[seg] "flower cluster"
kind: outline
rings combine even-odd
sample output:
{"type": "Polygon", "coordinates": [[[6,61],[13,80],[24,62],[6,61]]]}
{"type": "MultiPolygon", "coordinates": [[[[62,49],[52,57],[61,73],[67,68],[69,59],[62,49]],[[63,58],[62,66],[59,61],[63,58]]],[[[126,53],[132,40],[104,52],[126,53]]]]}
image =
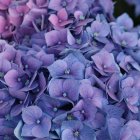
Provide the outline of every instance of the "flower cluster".
{"type": "Polygon", "coordinates": [[[113,17],[114,3],[110,0],[23,0],[19,1],[13,0],[0,0],[0,91],[0,140],[132,140],[136,140],[140,139],[140,112],[139,114],[140,105],[140,32],[139,28],[134,28],[133,21],[126,12],[116,19],[113,17]]]}

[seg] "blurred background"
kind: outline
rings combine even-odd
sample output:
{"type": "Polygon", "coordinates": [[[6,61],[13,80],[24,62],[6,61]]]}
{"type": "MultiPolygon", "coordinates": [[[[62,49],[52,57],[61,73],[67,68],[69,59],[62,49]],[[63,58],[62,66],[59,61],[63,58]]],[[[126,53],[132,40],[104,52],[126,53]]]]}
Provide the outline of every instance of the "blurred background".
{"type": "Polygon", "coordinates": [[[115,17],[117,17],[125,12],[129,14],[129,16],[133,19],[135,26],[140,25],[140,16],[136,16],[135,13],[135,6],[133,5],[129,5],[129,4],[124,1],[126,0],[113,0],[115,3],[115,14],[114,12],[115,17]]]}

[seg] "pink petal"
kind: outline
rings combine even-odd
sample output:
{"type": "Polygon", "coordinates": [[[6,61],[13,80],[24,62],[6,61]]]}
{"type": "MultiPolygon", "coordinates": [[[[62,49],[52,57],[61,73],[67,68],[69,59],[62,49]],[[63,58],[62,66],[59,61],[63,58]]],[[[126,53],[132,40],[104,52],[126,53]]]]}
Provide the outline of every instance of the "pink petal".
{"type": "Polygon", "coordinates": [[[50,18],[49,16],[49,20],[54,26],[58,26],[58,18],[55,14],[51,14],[50,18]]]}
{"type": "Polygon", "coordinates": [[[57,14],[59,19],[63,21],[67,20],[68,19],[68,15],[66,9],[64,8],[60,10],[57,14]]]}

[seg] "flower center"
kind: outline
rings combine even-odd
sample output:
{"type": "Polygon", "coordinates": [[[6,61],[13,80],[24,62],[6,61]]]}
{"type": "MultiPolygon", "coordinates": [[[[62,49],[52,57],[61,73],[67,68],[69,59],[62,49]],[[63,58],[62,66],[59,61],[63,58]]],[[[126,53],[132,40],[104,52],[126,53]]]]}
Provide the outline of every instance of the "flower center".
{"type": "Polygon", "coordinates": [[[81,44],[82,40],[80,39],[78,39],[76,40],[77,44],[81,44]]]}
{"type": "Polygon", "coordinates": [[[58,22],[61,23],[62,21],[60,18],[58,22]]]}
{"type": "Polygon", "coordinates": [[[67,120],[72,120],[73,118],[74,117],[70,114],[67,115],[67,120]]]}
{"type": "Polygon", "coordinates": [[[67,97],[67,93],[63,93],[63,97],[67,97]]]}
{"type": "Polygon", "coordinates": [[[37,120],[36,123],[39,124],[40,124],[40,120],[37,120]]]}
{"type": "Polygon", "coordinates": [[[81,19],[79,20],[84,20],[86,18],[82,15],[81,14],[79,18],[81,19]]]}
{"type": "Polygon", "coordinates": [[[107,66],[105,65],[103,65],[103,68],[107,68],[107,66]]]}
{"type": "Polygon", "coordinates": [[[59,40],[58,45],[62,44],[61,40],[60,42],[59,40]]]}
{"type": "Polygon", "coordinates": [[[29,66],[26,64],[25,67],[27,70],[29,66]]]}
{"type": "Polygon", "coordinates": [[[24,101],[19,101],[20,104],[24,103],[22,102],[24,101]]]}
{"type": "Polygon", "coordinates": [[[96,37],[100,34],[97,32],[96,32],[92,35],[95,37],[96,37]]]}
{"type": "Polygon", "coordinates": [[[74,133],[74,137],[79,137],[80,133],[77,129],[74,133]]]}
{"type": "Polygon", "coordinates": [[[46,49],[46,48],[45,44],[42,48],[42,49],[46,49]]]}
{"type": "Polygon", "coordinates": [[[5,28],[7,31],[9,27],[7,26],[5,26],[5,28]]]}
{"type": "Polygon", "coordinates": [[[58,110],[57,107],[54,107],[53,110],[55,112],[59,111],[58,110]]]}
{"type": "Polygon", "coordinates": [[[40,91],[39,88],[35,91],[39,92],[40,91]]]}
{"type": "Polygon", "coordinates": [[[121,43],[122,46],[126,46],[127,44],[125,40],[124,39],[121,43]]]}
{"type": "Polygon", "coordinates": [[[65,72],[65,74],[70,74],[70,69],[66,69],[65,72]]]}
{"type": "Polygon", "coordinates": [[[17,79],[19,83],[21,80],[21,78],[20,78],[17,79]]]}
{"type": "Polygon", "coordinates": [[[9,114],[5,116],[5,118],[7,121],[11,121],[12,119],[12,118],[9,114]]]}
{"type": "Polygon", "coordinates": [[[86,112],[83,110],[80,112],[83,114],[86,112]]]}
{"type": "Polygon", "coordinates": [[[111,89],[113,88],[109,85],[108,88],[111,89]]]}

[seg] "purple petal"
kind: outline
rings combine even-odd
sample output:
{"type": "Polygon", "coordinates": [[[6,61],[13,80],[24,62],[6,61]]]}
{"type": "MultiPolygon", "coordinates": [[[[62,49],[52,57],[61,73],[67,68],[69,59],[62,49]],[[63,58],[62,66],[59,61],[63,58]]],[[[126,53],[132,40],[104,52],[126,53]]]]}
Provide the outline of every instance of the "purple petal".
{"type": "Polygon", "coordinates": [[[49,86],[49,92],[50,96],[55,97],[61,97],[63,90],[63,80],[59,79],[55,79],[50,82],[48,88],[49,86]]]}
{"type": "Polygon", "coordinates": [[[63,91],[66,92],[66,95],[68,92],[68,96],[70,100],[74,101],[78,100],[79,94],[78,89],[79,91],[79,82],[75,80],[69,79],[68,79],[64,81],[63,86],[63,91]]]}
{"type": "Polygon", "coordinates": [[[49,46],[53,46],[58,44],[59,40],[58,35],[59,35],[58,31],[54,30],[53,30],[49,32],[48,31],[45,35],[45,39],[48,47],[49,46]]]}
{"type": "Polygon", "coordinates": [[[62,140],[76,140],[78,139],[74,137],[73,132],[71,129],[67,129],[63,131],[62,134],[62,140]]]}
{"type": "Polygon", "coordinates": [[[10,113],[12,117],[19,115],[22,111],[22,109],[23,105],[21,104],[17,105],[16,105],[13,107],[12,108],[10,113]]]}
{"type": "Polygon", "coordinates": [[[0,59],[0,71],[5,73],[9,71],[11,68],[11,64],[8,60],[2,59],[4,60],[0,59]]]}
{"type": "Polygon", "coordinates": [[[49,8],[54,10],[58,11],[63,7],[59,4],[61,4],[61,0],[51,0],[49,4],[49,8]]]}
{"type": "Polygon", "coordinates": [[[58,26],[58,20],[59,20],[57,16],[55,14],[51,14],[49,18],[49,20],[54,26],[58,26]]]}
{"type": "Polygon", "coordinates": [[[76,63],[72,64],[71,69],[71,74],[72,74],[74,78],[79,79],[83,79],[84,75],[84,71],[85,67],[82,63],[78,62],[74,62],[76,63]],[[78,71],[77,69],[78,67],[78,71]]]}
{"type": "Polygon", "coordinates": [[[131,29],[132,28],[134,24],[133,21],[127,13],[125,13],[123,14],[117,18],[117,23],[121,26],[122,26],[126,29],[131,29]]]}
{"type": "Polygon", "coordinates": [[[46,117],[44,118],[43,119],[40,125],[36,126],[32,129],[32,132],[33,136],[37,137],[38,138],[43,138],[49,136],[49,132],[51,128],[51,121],[47,118],[46,117]]]}
{"type": "Polygon", "coordinates": [[[81,137],[80,135],[81,140],[92,140],[96,138],[94,130],[91,128],[86,126],[82,129],[81,133],[81,137]]]}
{"type": "Polygon", "coordinates": [[[24,56],[23,58],[22,56],[22,61],[25,67],[27,66],[27,71],[28,69],[32,72],[35,72],[36,71],[42,66],[42,62],[34,57],[30,56],[24,56]],[[34,63],[35,62],[37,63],[34,63]]]}
{"type": "Polygon", "coordinates": [[[65,74],[65,70],[67,69],[67,63],[65,61],[61,60],[58,60],[56,61],[51,65],[48,67],[48,69],[52,77],[54,77],[61,76],[65,74]]]}
{"type": "Polygon", "coordinates": [[[8,71],[4,77],[6,84],[10,87],[18,87],[19,85],[18,80],[17,82],[18,76],[19,76],[18,71],[17,71],[13,69],[13,70],[8,71]]]}
{"type": "Polygon", "coordinates": [[[79,91],[81,96],[84,98],[90,98],[91,99],[92,98],[94,93],[93,94],[93,89],[91,85],[89,84],[82,84],[80,87],[79,91]]]}
{"type": "Polygon", "coordinates": [[[31,131],[34,126],[35,125],[27,125],[25,124],[22,128],[21,136],[28,137],[32,137],[33,136],[31,131]]]}
{"type": "Polygon", "coordinates": [[[25,123],[28,124],[32,124],[36,123],[36,120],[40,118],[42,115],[42,111],[39,107],[35,106],[30,106],[28,107],[23,109],[22,113],[22,117],[25,123]]]}
{"type": "Polygon", "coordinates": [[[66,21],[68,19],[68,15],[66,10],[67,9],[63,8],[59,11],[58,11],[57,15],[59,19],[64,20],[62,21],[66,21]]]}

